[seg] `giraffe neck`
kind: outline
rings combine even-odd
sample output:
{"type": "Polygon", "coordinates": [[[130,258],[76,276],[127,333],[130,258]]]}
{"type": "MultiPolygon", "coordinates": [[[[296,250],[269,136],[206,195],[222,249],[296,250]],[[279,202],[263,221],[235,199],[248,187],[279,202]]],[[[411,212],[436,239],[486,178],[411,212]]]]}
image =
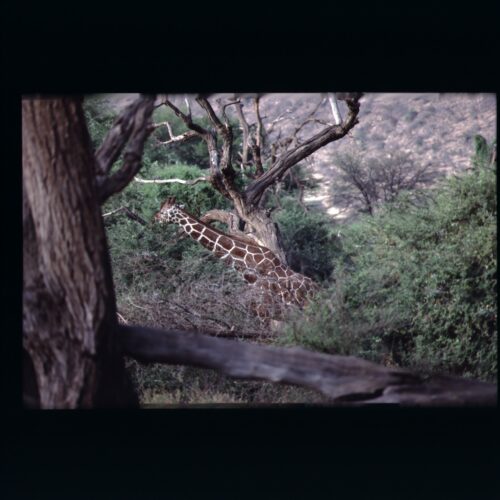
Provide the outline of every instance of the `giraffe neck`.
{"type": "Polygon", "coordinates": [[[178,207],[176,212],[172,217],[171,221],[179,225],[190,237],[198,242],[217,256],[235,268],[249,284],[254,285],[269,294],[273,295],[286,304],[304,305],[317,288],[311,279],[295,272],[287,266],[283,264],[277,256],[266,247],[251,244],[247,241],[232,237],[204,223],[178,207]]]}
{"type": "Polygon", "coordinates": [[[228,235],[214,228],[203,222],[194,216],[183,210],[178,208],[176,213],[171,221],[177,224],[193,239],[209,250],[213,252],[220,258],[228,258],[231,250],[237,244],[247,245],[250,243],[228,235]]]}

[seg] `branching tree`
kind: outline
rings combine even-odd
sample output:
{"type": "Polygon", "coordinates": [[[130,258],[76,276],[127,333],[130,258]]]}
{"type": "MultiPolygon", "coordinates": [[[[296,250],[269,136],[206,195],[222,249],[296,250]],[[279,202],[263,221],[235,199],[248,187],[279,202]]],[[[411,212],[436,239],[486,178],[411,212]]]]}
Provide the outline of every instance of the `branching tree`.
{"type": "MultiPolygon", "coordinates": [[[[196,101],[209,119],[211,127],[207,129],[194,121],[190,106],[184,112],[167,97],[163,98],[162,104],[169,107],[184,124],[187,131],[175,137],[169,122],[153,125],[154,130],[164,124],[168,129],[170,138],[165,144],[195,139],[203,140],[207,144],[210,167],[210,175],[208,179],[215,188],[231,201],[235,211],[229,214],[215,213],[210,214],[211,219],[225,223],[229,220],[238,220],[232,227],[237,227],[240,235],[243,231],[247,237],[270,249],[274,253],[286,264],[287,260],[277,225],[272,221],[272,212],[264,207],[266,192],[278,184],[293,166],[309,157],[316,151],[330,143],[345,137],[358,122],[360,93],[339,95],[346,104],[348,111],[347,116],[341,122],[336,99],[330,95],[330,104],[334,113],[335,123],[329,123],[316,119],[315,114],[326,99],[322,97],[318,104],[308,116],[292,129],[286,137],[278,136],[270,141],[270,134],[274,128],[285,116],[281,115],[269,122],[266,130],[260,110],[261,95],[252,96],[255,123],[250,124],[244,110],[243,99],[235,95],[233,99],[218,100],[219,116],[206,96],[197,96],[196,101]],[[238,169],[233,163],[234,134],[228,116],[228,108],[234,108],[242,133],[241,161],[238,169]],[[322,130],[305,138],[302,133],[306,125],[314,122],[323,124],[322,130]],[[238,176],[242,176],[245,182],[238,182],[238,176]]],[[[231,226],[227,230],[231,235],[231,226]]],[[[146,180],[138,179],[140,183],[146,180]]]]}
{"type": "Polygon", "coordinates": [[[433,175],[427,166],[417,166],[409,154],[397,152],[389,155],[383,159],[364,156],[360,154],[345,153],[337,155],[335,159],[335,165],[338,173],[332,184],[332,191],[334,204],[343,207],[356,208],[365,213],[373,215],[378,207],[382,204],[393,201],[400,192],[413,190],[426,185],[432,181],[433,175]]]}
{"type": "MultiPolygon", "coordinates": [[[[216,369],[230,376],[296,384],[317,389],[336,402],[344,404],[378,402],[405,404],[496,404],[496,385],[443,377],[428,381],[403,369],[382,367],[354,358],[312,353],[302,349],[287,349],[254,345],[185,332],[154,330],[138,326],[118,325],[113,284],[100,204],[127,185],[139,171],[144,144],[154,127],[150,122],[155,103],[155,96],[141,96],[123,111],[96,152],[92,151],[80,98],[24,98],[22,105],[23,169],[23,394],[26,407],[81,408],[137,406],[138,400],[127,378],[123,358],[125,354],[143,361],[193,365],[216,369]],[[113,164],[122,155],[122,166],[113,172],[113,164]]],[[[189,114],[181,113],[186,124],[210,145],[212,182],[234,201],[237,210],[266,234],[259,224],[273,224],[258,204],[266,189],[295,163],[323,145],[345,134],[355,124],[358,108],[357,98],[348,99],[350,114],[343,125],[331,127],[276,158],[272,166],[251,182],[245,191],[236,190],[233,168],[229,161],[231,130],[215,116],[206,98],[198,98],[216,127],[216,133],[202,129],[193,123],[189,114]],[[220,161],[216,141],[217,133],[224,139],[220,161]]]]}

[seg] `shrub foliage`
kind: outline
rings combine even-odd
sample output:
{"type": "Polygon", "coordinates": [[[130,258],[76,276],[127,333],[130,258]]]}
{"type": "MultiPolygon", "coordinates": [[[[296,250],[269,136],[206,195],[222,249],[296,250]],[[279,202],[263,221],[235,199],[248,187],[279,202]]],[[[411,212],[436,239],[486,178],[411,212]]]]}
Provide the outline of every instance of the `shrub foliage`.
{"type": "Polygon", "coordinates": [[[342,258],[334,270],[334,283],[306,313],[287,329],[288,340],[329,352],[360,355],[373,360],[413,367],[423,371],[444,372],[490,380],[497,376],[497,323],[496,168],[488,162],[479,160],[479,152],[473,160],[474,169],[466,174],[445,180],[432,194],[424,205],[408,193],[403,193],[373,217],[365,217],[341,229],[342,258]]]}

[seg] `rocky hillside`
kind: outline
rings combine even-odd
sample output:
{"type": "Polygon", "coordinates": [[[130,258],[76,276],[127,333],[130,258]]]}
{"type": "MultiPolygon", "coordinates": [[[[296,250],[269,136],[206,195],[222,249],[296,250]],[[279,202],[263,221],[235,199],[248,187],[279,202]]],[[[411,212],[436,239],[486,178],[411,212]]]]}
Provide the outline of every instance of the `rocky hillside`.
{"type": "MultiPolygon", "coordinates": [[[[490,142],[496,137],[496,96],[491,94],[388,93],[366,93],[361,100],[359,123],[348,137],[330,144],[316,153],[310,167],[313,171],[313,176],[321,183],[316,190],[307,194],[305,201],[311,204],[321,204],[328,213],[334,215],[340,210],[332,204],[331,181],[335,173],[335,154],[355,150],[361,151],[367,155],[385,155],[397,152],[410,152],[417,166],[428,166],[431,171],[443,175],[462,170],[470,166],[470,158],[473,153],[473,136],[480,133],[490,142]]],[[[303,94],[265,95],[262,100],[264,113],[276,115],[290,109],[292,116],[298,119],[307,115],[321,99],[321,95],[303,94]]],[[[331,120],[330,108],[326,101],[318,111],[317,116],[326,120],[331,120]]],[[[307,135],[319,127],[315,126],[307,131],[307,135]]]]}
{"type": "MultiPolygon", "coordinates": [[[[410,152],[417,166],[429,166],[430,170],[438,174],[445,175],[467,168],[473,151],[473,136],[480,133],[490,142],[496,137],[496,96],[491,94],[405,93],[366,93],[361,100],[359,123],[348,137],[331,144],[314,154],[307,164],[313,175],[319,182],[319,187],[306,194],[305,201],[311,205],[319,205],[333,216],[340,210],[332,204],[331,182],[335,174],[335,153],[358,150],[367,155],[385,155],[397,152],[410,152]]],[[[280,117],[279,124],[283,135],[292,130],[299,120],[305,119],[323,98],[320,94],[265,94],[261,100],[261,111],[265,125],[280,117]]],[[[137,94],[110,94],[102,97],[116,108],[120,108],[132,101],[137,94]]],[[[319,119],[332,122],[331,111],[328,101],[324,101],[315,115],[319,119]]],[[[302,130],[301,138],[308,137],[322,128],[320,124],[311,123],[302,130]]],[[[250,123],[255,122],[249,97],[243,96],[250,123]]],[[[213,96],[214,106],[218,97],[231,97],[230,93],[213,96]]],[[[203,112],[195,103],[193,109],[194,114],[203,112]]],[[[182,106],[182,99],[179,95],[176,100],[182,106]]],[[[340,102],[341,110],[345,114],[344,104],[340,102]]]]}

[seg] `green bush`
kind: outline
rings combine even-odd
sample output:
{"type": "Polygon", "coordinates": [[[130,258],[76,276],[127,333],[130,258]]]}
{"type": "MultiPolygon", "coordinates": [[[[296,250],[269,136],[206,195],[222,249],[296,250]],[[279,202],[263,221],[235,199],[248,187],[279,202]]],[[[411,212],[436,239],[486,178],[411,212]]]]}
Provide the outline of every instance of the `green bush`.
{"type": "Polygon", "coordinates": [[[496,150],[496,140],[492,144],[488,144],[486,140],[483,136],[479,135],[475,135],[474,140],[475,154],[472,160],[473,167],[478,168],[482,168],[489,167],[492,162],[493,154],[496,150]]]}
{"type": "Polygon", "coordinates": [[[99,95],[87,97],[84,102],[84,112],[93,147],[94,149],[98,148],[115,120],[116,116],[110,109],[104,106],[100,100],[99,95]]]}
{"type": "Polygon", "coordinates": [[[333,273],[334,283],[326,293],[287,330],[287,341],[304,344],[319,350],[364,356],[375,361],[390,362],[430,372],[438,371],[490,380],[495,379],[497,371],[496,270],[496,170],[483,164],[466,175],[447,179],[423,206],[414,203],[412,196],[402,194],[373,218],[366,217],[342,229],[343,255],[333,273]]]}
{"type": "Polygon", "coordinates": [[[368,213],[372,215],[387,203],[394,201],[400,193],[418,190],[429,185],[434,179],[436,174],[431,172],[428,166],[418,166],[411,154],[397,150],[376,156],[363,150],[361,144],[358,149],[350,152],[335,155],[335,166],[337,173],[332,182],[333,205],[354,209],[361,213],[368,213]]]}
{"type": "Polygon", "coordinates": [[[311,210],[306,212],[296,198],[286,197],[281,200],[282,208],[274,217],[279,226],[289,265],[295,270],[316,280],[321,281],[329,278],[333,269],[333,263],[340,252],[340,246],[339,241],[335,234],[333,222],[325,214],[311,210]]]}

